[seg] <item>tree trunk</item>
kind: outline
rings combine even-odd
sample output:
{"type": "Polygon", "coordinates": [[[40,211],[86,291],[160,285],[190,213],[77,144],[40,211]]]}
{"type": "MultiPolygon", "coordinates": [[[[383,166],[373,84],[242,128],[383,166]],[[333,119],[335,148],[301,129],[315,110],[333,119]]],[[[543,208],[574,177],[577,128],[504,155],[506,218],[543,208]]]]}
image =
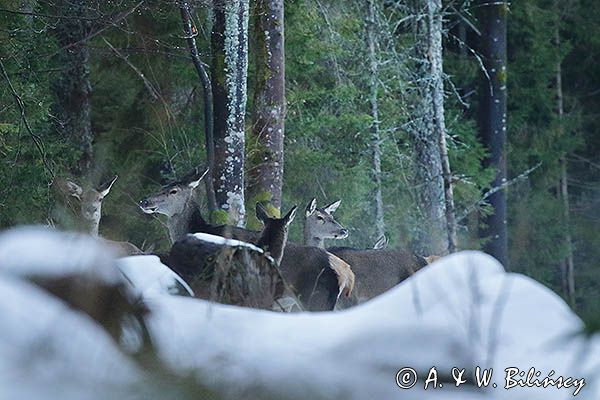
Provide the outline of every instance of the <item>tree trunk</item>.
{"type": "MultiPolygon", "coordinates": [[[[575,291],[574,264],[572,244],[572,240],[570,230],[570,213],[568,187],[568,179],[566,154],[560,160],[561,169],[560,186],[560,193],[563,203],[563,212],[566,229],[565,240],[567,248],[567,257],[561,261],[562,285],[564,293],[570,303],[571,307],[575,307],[575,291]]],[[[560,134],[564,134],[563,118],[564,112],[562,81],[562,74],[561,57],[559,53],[557,56],[556,73],[557,109],[558,119],[560,134]]],[[[560,33],[559,28],[560,20],[559,9],[557,6],[557,24],[555,30],[555,40],[557,49],[560,49],[560,33]]]]}
{"type": "Polygon", "coordinates": [[[428,0],[428,7],[429,35],[430,60],[433,109],[435,134],[439,139],[440,156],[444,183],[444,193],[446,226],[448,245],[448,251],[451,253],[456,251],[457,247],[457,234],[452,179],[447,147],[444,108],[444,86],[442,32],[443,27],[442,20],[442,0],[428,0]]]}
{"type": "Polygon", "coordinates": [[[269,201],[274,208],[280,209],[282,192],[284,158],[285,100],[285,64],[284,41],[284,0],[257,0],[256,5],[257,14],[256,19],[256,78],[254,98],[254,122],[252,132],[253,141],[255,141],[255,152],[252,158],[252,172],[250,176],[251,181],[249,185],[250,197],[253,203],[260,201],[269,201]]]}
{"type": "MultiPolygon", "coordinates": [[[[482,81],[482,100],[480,104],[480,134],[484,144],[489,149],[489,157],[485,162],[486,166],[492,166],[497,172],[491,186],[496,187],[506,182],[506,103],[507,99],[506,82],[507,75],[506,66],[506,20],[509,7],[505,1],[491,3],[487,1],[481,0],[479,11],[479,19],[482,25],[481,52],[487,74],[482,81]]],[[[505,190],[500,190],[489,197],[489,201],[494,210],[483,222],[486,226],[482,231],[482,236],[489,239],[485,246],[485,250],[508,268],[506,197],[505,190]]]]}
{"type": "Polygon", "coordinates": [[[58,19],[54,31],[60,49],[58,53],[58,64],[62,68],[57,78],[53,83],[52,88],[54,95],[53,111],[56,118],[56,128],[59,134],[72,144],[78,151],[78,162],[73,168],[73,173],[80,176],[85,175],[91,167],[93,154],[92,147],[93,136],[91,124],[91,94],[92,90],[89,77],[90,71],[90,56],[87,41],[91,26],[90,21],[83,19],[87,14],[86,10],[90,7],[89,2],[84,0],[59,0],[55,7],[61,10],[61,14],[69,18],[58,19]]]}
{"type": "Polygon", "coordinates": [[[213,180],[214,158],[214,139],[213,134],[214,130],[213,109],[213,97],[210,77],[204,65],[200,59],[196,43],[195,37],[198,31],[194,24],[191,15],[189,3],[185,2],[180,5],[180,11],[183,23],[186,39],[190,52],[191,58],[201,82],[203,90],[205,146],[209,170],[204,180],[205,182],[209,209],[211,213],[217,209],[213,180]]]}
{"type": "Polygon", "coordinates": [[[219,223],[224,222],[243,227],[245,220],[244,189],[245,116],[247,96],[248,38],[248,0],[215,0],[214,5],[214,20],[211,38],[213,55],[212,74],[214,117],[215,159],[214,175],[217,206],[226,213],[226,218],[217,218],[219,223]]]}
{"type": "Polygon", "coordinates": [[[416,250],[425,255],[444,255],[448,250],[448,235],[446,219],[444,180],[440,147],[441,132],[445,131],[443,116],[443,91],[441,64],[441,8],[439,0],[420,0],[418,9],[413,12],[418,15],[426,14],[427,18],[420,18],[417,27],[417,32],[419,39],[417,60],[419,64],[418,81],[418,93],[420,101],[416,108],[412,126],[416,167],[415,177],[418,188],[418,195],[420,218],[417,236],[416,250]]]}
{"type": "Polygon", "coordinates": [[[381,141],[378,98],[378,67],[377,50],[378,44],[377,31],[377,15],[376,6],[374,0],[367,0],[367,14],[365,22],[366,28],[366,39],[368,52],[370,71],[370,77],[369,81],[370,95],[369,99],[372,120],[371,131],[372,173],[372,177],[374,185],[375,213],[375,217],[376,237],[379,238],[385,235],[385,227],[381,183],[381,141]]]}

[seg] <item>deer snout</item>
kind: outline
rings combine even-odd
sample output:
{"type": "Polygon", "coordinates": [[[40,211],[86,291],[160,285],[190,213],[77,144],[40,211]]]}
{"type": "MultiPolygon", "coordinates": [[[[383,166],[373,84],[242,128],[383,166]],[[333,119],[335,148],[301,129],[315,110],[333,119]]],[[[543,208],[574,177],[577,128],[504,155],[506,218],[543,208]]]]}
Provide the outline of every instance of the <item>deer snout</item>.
{"type": "Polygon", "coordinates": [[[348,230],[344,228],[342,228],[341,230],[340,228],[339,235],[337,237],[341,239],[346,238],[348,235],[348,230]]]}
{"type": "Polygon", "coordinates": [[[149,200],[148,199],[144,199],[139,202],[139,206],[144,213],[150,214],[154,213],[157,209],[157,207],[156,206],[152,206],[149,200]]]}

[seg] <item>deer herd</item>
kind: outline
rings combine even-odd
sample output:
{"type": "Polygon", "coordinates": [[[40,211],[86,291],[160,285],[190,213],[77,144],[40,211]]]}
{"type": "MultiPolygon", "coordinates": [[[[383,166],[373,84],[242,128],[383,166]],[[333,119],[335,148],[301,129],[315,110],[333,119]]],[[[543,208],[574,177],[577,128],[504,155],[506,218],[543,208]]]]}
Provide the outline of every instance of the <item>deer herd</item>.
{"type": "MultiPolygon", "coordinates": [[[[320,209],[315,198],[310,201],[305,209],[302,245],[288,241],[288,230],[296,215],[297,207],[293,207],[281,218],[272,217],[259,202],[256,207],[256,217],[264,224],[261,232],[228,225],[212,225],[201,213],[200,184],[208,171],[196,169],[181,179],[168,185],[138,203],[143,214],[164,214],[172,247],[169,253],[159,255],[161,261],[193,287],[195,296],[234,304],[285,311],[299,310],[310,311],[328,311],[347,308],[382,294],[437,258],[420,256],[409,251],[388,249],[385,237],[380,238],[372,248],[326,247],[325,240],[347,239],[349,231],[332,216],[340,205],[341,199],[320,209]],[[225,292],[230,293],[229,297],[218,296],[225,292]],[[232,280],[239,286],[232,289],[232,280]],[[241,266],[237,270],[232,265],[241,266]]],[[[97,188],[83,188],[73,181],[56,179],[53,184],[61,199],[62,208],[57,218],[67,219],[71,226],[98,238],[102,203],[117,180],[116,176],[97,188]]],[[[132,244],[100,238],[123,256],[147,254],[132,244]]]]}

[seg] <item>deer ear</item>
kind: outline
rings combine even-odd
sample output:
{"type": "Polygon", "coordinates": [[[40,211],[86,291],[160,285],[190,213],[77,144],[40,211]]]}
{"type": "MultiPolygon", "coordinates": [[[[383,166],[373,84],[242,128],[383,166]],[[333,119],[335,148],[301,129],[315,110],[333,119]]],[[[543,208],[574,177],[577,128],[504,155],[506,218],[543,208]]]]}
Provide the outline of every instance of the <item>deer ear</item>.
{"type": "Polygon", "coordinates": [[[266,210],[262,204],[260,203],[256,203],[256,216],[258,219],[264,223],[268,222],[269,216],[266,210]]]}
{"type": "Polygon", "coordinates": [[[297,210],[297,206],[296,205],[282,218],[285,222],[286,226],[289,226],[293,221],[296,215],[297,210]]]}
{"type": "Polygon", "coordinates": [[[326,212],[330,214],[333,214],[341,204],[341,200],[339,200],[335,202],[330,204],[322,209],[326,212]]]}
{"type": "Polygon", "coordinates": [[[67,180],[66,183],[66,188],[69,195],[81,200],[81,196],[83,192],[83,190],[80,186],[73,182],[67,180]]]}
{"type": "Polygon", "coordinates": [[[388,240],[385,234],[378,238],[378,239],[375,244],[374,243],[373,249],[377,250],[381,250],[386,248],[388,244],[388,240]]]}
{"type": "Polygon", "coordinates": [[[206,175],[209,171],[208,167],[203,172],[199,172],[203,170],[199,169],[196,169],[195,172],[190,179],[190,180],[187,184],[191,189],[195,189],[206,175]]]}
{"type": "Polygon", "coordinates": [[[306,216],[308,216],[312,214],[316,209],[316,198],[313,198],[308,204],[306,208],[306,216]]]}
{"type": "Polygon", "coordinates": [[[115,175],[110,181],[103,185],[98,188],[98,192],[100,193],[101,197],[105,197],[110,191],[113,185],[118,178],[118,175],[115,175]]]}

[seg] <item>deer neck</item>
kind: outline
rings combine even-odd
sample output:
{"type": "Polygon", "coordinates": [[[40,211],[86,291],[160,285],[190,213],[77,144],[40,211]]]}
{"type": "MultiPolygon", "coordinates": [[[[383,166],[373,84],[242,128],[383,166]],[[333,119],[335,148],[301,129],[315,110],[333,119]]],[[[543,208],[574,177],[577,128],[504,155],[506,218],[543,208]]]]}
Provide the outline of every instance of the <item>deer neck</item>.
{"type": "Polygon", "coordinates": [[[324,239],[316,236],[305,221],[304,228],[304,243],[306,246],[310,246],[324,248],[324,239]]]}
{"type": "Polygon", "coordinates": [[[202,217],[199,204],[191,197],[186,204],[182,212],[174,215],[168,219],[167,224],[171,241],[173,243],[184,238],[186,234],[202,231],[198,227],[207,224],[202,217]]]}
{"type": "Polygon", "coordinates": [[[91,221],[90,223],[89,221],[90,227],[89,232],[91,236],[96,237],[100,236],[99,235],[99,221],[91,221]]]}
{"type": "Polygon", "coordinates": [[[258,241],[257,245],[262,248],[269,252],[269,253],[276,262],[278,266],[280,264],[287,241],[288,234],[287,230],[281,231],[266,228],[261,235],[260,239],[258,241]]]}

